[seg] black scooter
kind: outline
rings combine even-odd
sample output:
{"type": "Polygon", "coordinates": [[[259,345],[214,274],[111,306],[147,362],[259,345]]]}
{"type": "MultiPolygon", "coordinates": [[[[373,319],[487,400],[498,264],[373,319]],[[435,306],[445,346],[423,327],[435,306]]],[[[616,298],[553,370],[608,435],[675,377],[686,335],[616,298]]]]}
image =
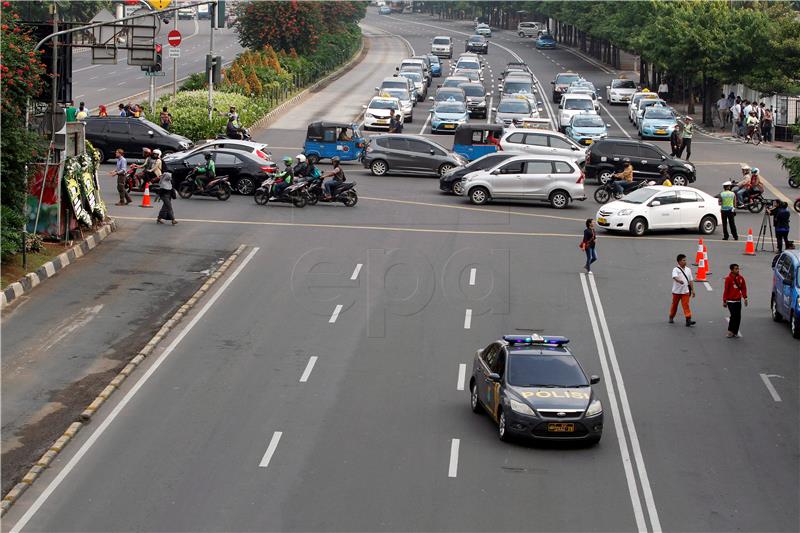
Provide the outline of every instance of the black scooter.
{"type": "Polygon", "coordinates": [[[217,176],[206,185],[202,191],[198,189],[194,179],[196,172],[192,171],[185,178],[178,187],[177,191],[180,197],[184,199],[188,199],[195,195],[200,196],[207,196],[214,197],[221,201],[225,201],[229,199],[232,193],[232,189],[227,176],[217,176]]]}
{"type": "Polygon", "coordinates": [[[358,195],[354,188],[357,182],[350,182],[338,183],[333,189],[331,199],[325,199],[325,193],[322,180],[318,179],[311,181],[306,191],[307,197],[307,201],[309,205],[315,205],[319,202],[330,203],[341,202],[348,207],[354,207],[358,200],[358,195]]]}
{"type": "Polygon", "coordinates": [[[303,208],[307,203],[307,199],[306,190],[309,182],[301,180],[294,181],[282,191],[279,195],[275,196],[274,189],[277,180],[285,176],[284,172],[275,177],[270,177],[264,180],[254,194],[254,201],[259,205],[264,205],[277,202],[286,203],[290,203],[299,208],[303,208]]]}

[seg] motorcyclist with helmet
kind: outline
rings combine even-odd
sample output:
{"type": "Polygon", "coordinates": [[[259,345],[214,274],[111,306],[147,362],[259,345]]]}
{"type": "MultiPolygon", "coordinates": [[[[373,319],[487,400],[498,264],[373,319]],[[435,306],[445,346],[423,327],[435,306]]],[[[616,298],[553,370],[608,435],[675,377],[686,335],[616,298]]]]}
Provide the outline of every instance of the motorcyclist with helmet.
{"type": "Polygon", "coordinates": [[[145,162],[144,169],[144,178],[146,184],[160,178],[162,171],[162,167],[163,163],[161,157],[162,152],[158,149],[152,150],[152,156],[145,162]]]}
{"type": "Polygon", "coordinates": [[[274,200],[282,195],[283,191],[293,182],[293,159],[286,155],[282,160],[285,166],[283,171],[275,176],[275,181],[272,188],[270,200],[274,200]]]}
{"type": "Polygon", "coordinates": [[[236,139],[243,140],[244,136],[243,129],[239,122],[239,117],[235,106],[230,106],[228,113],[219,113],[220,116],[226,116],[228,120],[226,126],[226,136],[231,139],[236,139]]]}
{"type": "Polygon", "coordinates": [[[754,194],[764,191],[764,186],[759,174],[759,169],[754,167],[753,167],[750,172],[749,182],[740,188],[736,193],[740,208],[750,203],[750,197],[754,194]]]}
{"type": "Polygon", "coordinates": [[[200,193],[205,192],[205,186],[216,177],[215,163],[211,152],[205,152],[204,156],[205,158],[205,162],[202,166],[198,165],[194,170],[196,187],[200,193]]]}
{"type": "Polygon", "coordinates": [[[308,177],[309,167],[306,156],[303,154],[298,154],[295,158],[297,161],[292,170],[292,173],[294,177],[299,179],[308,177]]]}
{"type": "Polygon", "coordinates": [[[662,181],[661,185],[666,186],[671,186],[673,185],[670,179],[669,170],[668,165],[662,164],[658,166],[658,168],[660,177],[662,181]]]}
{"type": "Polygon", "coordinates": [[[329,202],[332,198],[335,187],[344,182],[346,178],[343,170],[340,164],[340,159],[338,156],[334,156],[331,160],[333,167],[331,171],[321,176],[325,193],[324,200],[329,202]],[[325,182],[324,180],[327,178],[333,178],[325,182]]]}
{"type": "Polygon", "coordinates": [[[620,195],[625,193],[633,184],[633,168],[629,158],[623,159],[624,167],[621,172],[613,174],[612,177],[614,180],[613,184],[616,194],[620,195]]]}
{"type": "Polygon", "coordinates": [[[142,153],[143,161],[141,165],[133,164],[129,165],[130,169],[142,169],[142,176],[144,180],[148,181],[147,173],[148,169],[152,167],[152,152],[150,148],[146,147],[142,149],[142,153]]]}

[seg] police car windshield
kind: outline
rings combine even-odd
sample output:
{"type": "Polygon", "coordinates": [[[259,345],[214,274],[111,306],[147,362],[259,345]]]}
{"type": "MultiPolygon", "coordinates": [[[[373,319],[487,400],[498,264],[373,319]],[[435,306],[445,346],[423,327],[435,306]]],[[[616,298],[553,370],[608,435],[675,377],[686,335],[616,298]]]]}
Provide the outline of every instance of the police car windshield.
{"type": "Polygon", "coordinates": [[[574,357],[565,355],[530,355],[516,354],[509,357],[508,366],[508,383],[513,386],[526,387],[538,386],[543,387],[584,387],[590,385],[574,357]]]}
{"type": "Polygon", "coordinates": [[[630,89],[635,89],[636,87],[634,81],[630,80],[614,80],[612,83],[612,88],[616,88],[623,89],[621,88],[630,89]]]}
{"type": "Polygon", "coordinates": [[[593,102],[591,100],[583,99],[567,99],[564,105],[564,109],[569,110],[590,110],[594,108],[593,102]]]}
{"type": "Polygon", "coordinates": [[[530,112],[530,107],[527,100],[520,100],[516,101],[509,101],[501,102],[498,108],[498,113],[526,113],[526,114],[530,112]]]}
{"type": "Polygon", "coordinates": [[[573,120],[573,125],[577,127],[603,127],[604,123],[602,118],[596,115],[587,115],[585,116],[579,115],[573,120]]]}
{"type": "Polygon", "coordinates": [[[521,93],[532,94],[532,84],[527,82],[506,82],[505,85],[504,92],[508,94],[514,94],[521,93]]]}
{"type": "Polygon", "coordinates": [[[390,100],[373,100],[369,107],[373,109],[397,109],[397,102],[390,100]]]}
{"type": "Polygon", "coordinates": [[[652,188],[647,187],[640,189],[636,190],[627,195],[623,197],[620,201],[627,203],[637,204],[641,204],[645,202],[651,198],[657,191],[652,188]]]}

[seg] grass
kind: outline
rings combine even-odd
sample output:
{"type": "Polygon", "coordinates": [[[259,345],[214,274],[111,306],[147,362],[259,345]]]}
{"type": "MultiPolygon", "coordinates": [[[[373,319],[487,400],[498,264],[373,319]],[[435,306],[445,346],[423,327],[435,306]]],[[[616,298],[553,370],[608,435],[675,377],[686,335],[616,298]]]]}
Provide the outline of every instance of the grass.
{"type": "Polygon", "coordinates": [[[43,251],[36,253],[27,253],[27,268],[23,268],[22,263],[23,257],[21,253],[17,254],[1,264],[0,265],[0,289],[5,289],[8,285],[17,281],[28,273],[33,272],[47,262],[51,260],[67,250],[68,248],[61,244],[47,242],[43,244],[43,251]]]}

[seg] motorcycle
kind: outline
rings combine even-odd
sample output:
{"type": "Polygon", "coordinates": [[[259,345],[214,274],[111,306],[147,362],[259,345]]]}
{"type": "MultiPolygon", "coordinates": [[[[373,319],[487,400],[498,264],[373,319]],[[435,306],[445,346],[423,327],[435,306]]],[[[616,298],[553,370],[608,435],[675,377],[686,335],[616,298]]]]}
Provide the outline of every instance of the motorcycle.
{"type": "MultiPolygon", "coordinates": [[[[137,170],[141,170],[141,166],[131,165],[126,172],[125,179],[125,187],[127,192],[143,192],[145,189],[145,185],[149,182],[146,179],[143,171],[137,173],[137,170]]],[[[155,178],[149,181],[151,193],[155,193],[158,188],[158,178],[154,177],[155,178]]]]}
{"type": "Polygon", "coordinates": [[[763,211],[765,207],[769,205],[771,201],[764,199],[762,191],[757,191],[750,195],[745,203],[735,206],[738,208],[736,209],[747,210],[752,213],[759,213],[763,211]]]}
{"type": "Polygon", "coordinates": [[[217,140],[224,139],[232,139],[249,141],[253,140],[251,136],[248,129],[245,128],[241,128],[238,130],[238,134],[234,135],[233,134],[229,135],[228,133],[218,134],[216,137],[217,140]]]}
{"type": "Polygon", "coordinates": [[[793,207],[796,212],[800,213],[800,198],[799,198],[797,199],[796,199],[793,205],[793,207]]]}
{"type": "Polygon", "coordinates": [[[295,181],[288,186],[276,197],[273,192],[273,188],[279,179],[286,175],[282,173],[276,177],[270,177],[264,180],[259,188],[255,191],[254,198],[255,202],[259,205],[266,205],[270,202],[292,203],[295,207],[302,208],[307,204],[307,199],[306,190],[308,186],[308,181],[299,180],[295,181]]]}
{"type": "Polygon", "coordinates": [[[328,203],[341,202],[348,207],[354,207],[358,200],[358,195],[354,188],[357,182],[346,182],[337,184],[333,189],[331,199],[325,199],[325,193],[322,180],[313,180],[310,184],[306,191],[308,204],[313,206],[320,202],[328,203]]]}
{"type": "Polygon", "coordinates": [[[180,184],[177,191],[179,196],[184,199],[189,199],[194,195],[215,197],[221,201],[225,201],[229,199],[232,193],[232,189],[227,176],[217,176],[209,182],[201,192],[197,187],[194,177],[196,173],[193,170],[180,184]]]}
{"type": "Polygon", "coordinates": [[[800,175],[790,175],[788,179],[788,184],[793,188],[800,188],[800,175]]]}
{"type": "Polygon", "coordinates": [[[621,199],[624,195],[634,191],[645,186],[655,185],[655,181],[650,181],[644,180],[636,182],[634,186],[628,188],[626,192],[622,193],[618,193],[613,185],[615,180],[612,179],[603,184],[595,190],[594,198],[597,203],[604,204],[612,199],[617,200],[621,199]]]}

